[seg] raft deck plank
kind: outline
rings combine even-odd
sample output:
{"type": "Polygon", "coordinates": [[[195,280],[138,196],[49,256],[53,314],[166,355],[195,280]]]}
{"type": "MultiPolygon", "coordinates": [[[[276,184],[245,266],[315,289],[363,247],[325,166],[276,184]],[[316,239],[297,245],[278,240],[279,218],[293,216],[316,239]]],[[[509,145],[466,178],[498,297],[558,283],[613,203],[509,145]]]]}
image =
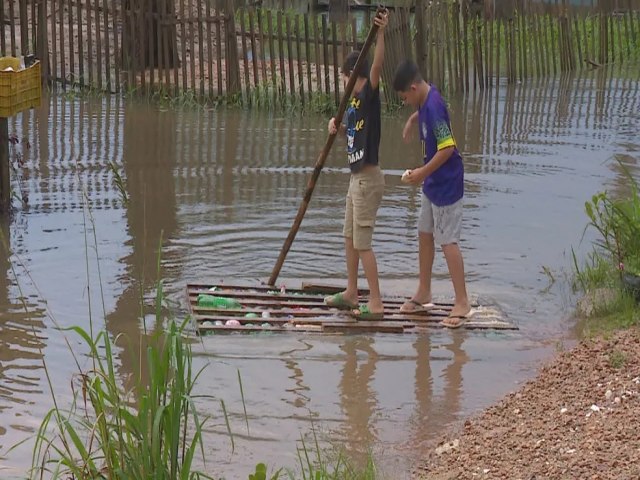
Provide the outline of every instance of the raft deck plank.
{"type": "MultiPolygon", "coordinates": [[[[346,312],[324,305],[324,295],[342,291],[340,287],[322,284],[303,284],[303,289],[287,289],[283,292],[267,285],[210,284],[190,283],[186,289],[190,311],[197,325],[199,333],[268,332],[345,333],[411,333],[430,328],[446,328],[440,323],[451,311],[452,303],[434,301],[434,308],[426,312],[414,313],[401,313],[399,309],[405,299],[400,297],[384,297],[385,317],[378,321],[357,321],[346,312]],[[196,304],[199,293],[236,299],[243,308],[230,309],[202,306],[196,304]],[[269,312],[263,319],[263,312],[269,312]]],[[[499,310],[473,303],[475,313],[462,328],[469,329],[518,330],[517,326],[507,321],[499,310]]],[[[367,291],[362,289],[361,294],[366,295],[367,291]]]]}

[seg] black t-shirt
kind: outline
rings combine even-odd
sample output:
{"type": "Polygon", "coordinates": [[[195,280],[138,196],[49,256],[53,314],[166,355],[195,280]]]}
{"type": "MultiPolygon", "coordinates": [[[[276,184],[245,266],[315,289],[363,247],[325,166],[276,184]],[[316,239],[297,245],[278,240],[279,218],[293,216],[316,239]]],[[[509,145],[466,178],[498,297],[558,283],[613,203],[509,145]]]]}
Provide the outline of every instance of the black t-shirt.
{"type": "Polygon", "coordinates": [[[350,99],[345,115],[345,120],[347,140],[347,156],[351,172],[356,173],[360,171],[365,164],[378,165],[378,154],[381,132],[381,106],[379,88],[373,90],[368,79],[361,91],[355,96],[350,99]]]}

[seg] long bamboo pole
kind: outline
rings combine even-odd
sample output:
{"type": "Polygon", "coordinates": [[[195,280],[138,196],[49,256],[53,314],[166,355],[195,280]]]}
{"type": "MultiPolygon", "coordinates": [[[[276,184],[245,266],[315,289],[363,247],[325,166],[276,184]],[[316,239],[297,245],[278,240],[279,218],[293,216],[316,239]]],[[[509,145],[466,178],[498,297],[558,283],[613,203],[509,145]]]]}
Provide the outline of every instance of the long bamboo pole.
{"type": "MultiPolygon", "coordinates": [[[[275,285],[285,259],[298,231],[307,209],[316,184],[327,157],[334,143],[337,133],[333,134],[329,134],[324,147],[320,153],[315,165],[314,170],[309,180],[306,191],[298,210],[297,214],[274,267],[268,282],[269,285],[275,285]]],[[[337,121],[343,117],[349,99],[357,79],[357,72],[367,56],[369,50],[374,41],[378,28],[373,21],[368,35],[359,55],[343,94],[335,117],[337,121]]],[[[377,13],[381,13],[386,10],[383,8],[379,8],[377,13]]]]}

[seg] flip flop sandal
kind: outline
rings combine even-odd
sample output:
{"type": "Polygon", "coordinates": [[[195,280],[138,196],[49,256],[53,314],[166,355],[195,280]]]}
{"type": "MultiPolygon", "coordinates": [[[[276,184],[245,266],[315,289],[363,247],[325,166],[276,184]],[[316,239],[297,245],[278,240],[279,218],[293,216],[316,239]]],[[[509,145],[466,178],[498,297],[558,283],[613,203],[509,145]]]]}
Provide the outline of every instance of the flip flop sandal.
{"type": "Polygon", "coordinates": [[[452,329],[457,329],[463,326],[467,322],[468,318],[466,315],[449,315],[446,320],[442,321],[441,324],[442,325],[447,328],[452,329]],[[456,324],[453,324],[447,323],[447,321],[454,320],[454,318],[458,320],[456,324]]]}
{"type": "Polygon", "coordinates": [[[434,304],[430,302],[423,304],[414,299],[410,299],[405,302],[399,309],[400,313],[411,314],[423,313],[431,310],[435,308],[434,304]],[[411,309],[405,308],[411,304],[411,309]]]}
{"type": "Polygon", "coordinates": [[[351,310],[359,307],[357,303],[353,303],[345,299],[343,293],[336,293],[338,294],[331,295],[324,298],[324,302],[327,306],[337,308],[341,310],[351,310]]]}
{"type": "Polygon", "coordinates": [[[384,319],[384,312],[371,312],[366,304],[361,304],[363,305],[358,306],[357,310],[353,310],[350,314],[357,320],[379,321],[384,319]]]}

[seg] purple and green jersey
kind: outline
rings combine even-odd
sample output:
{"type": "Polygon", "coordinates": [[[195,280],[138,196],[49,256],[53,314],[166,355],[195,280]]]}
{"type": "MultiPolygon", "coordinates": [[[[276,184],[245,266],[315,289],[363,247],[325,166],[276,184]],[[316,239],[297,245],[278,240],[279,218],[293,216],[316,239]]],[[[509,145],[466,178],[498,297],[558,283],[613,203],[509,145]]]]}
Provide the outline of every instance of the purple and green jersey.
{"type": "Polygon", "coordinates": [[[435,87],[431,86],[424,104],[419,109],[418,118],[420,135],[424,163],[426,164],[435,156],[438,151],[448,147],[454,147],[454,151],[448,160],[429,176],[425,180],[423,186],[423,192],[432,203],[437,206],[444,206],[453,204],[463,197],[463,179],[464,171],[462,159],[456,147],[456,143],[452,133],[449,116],[445,102],[440,93],[435,87]]]}

